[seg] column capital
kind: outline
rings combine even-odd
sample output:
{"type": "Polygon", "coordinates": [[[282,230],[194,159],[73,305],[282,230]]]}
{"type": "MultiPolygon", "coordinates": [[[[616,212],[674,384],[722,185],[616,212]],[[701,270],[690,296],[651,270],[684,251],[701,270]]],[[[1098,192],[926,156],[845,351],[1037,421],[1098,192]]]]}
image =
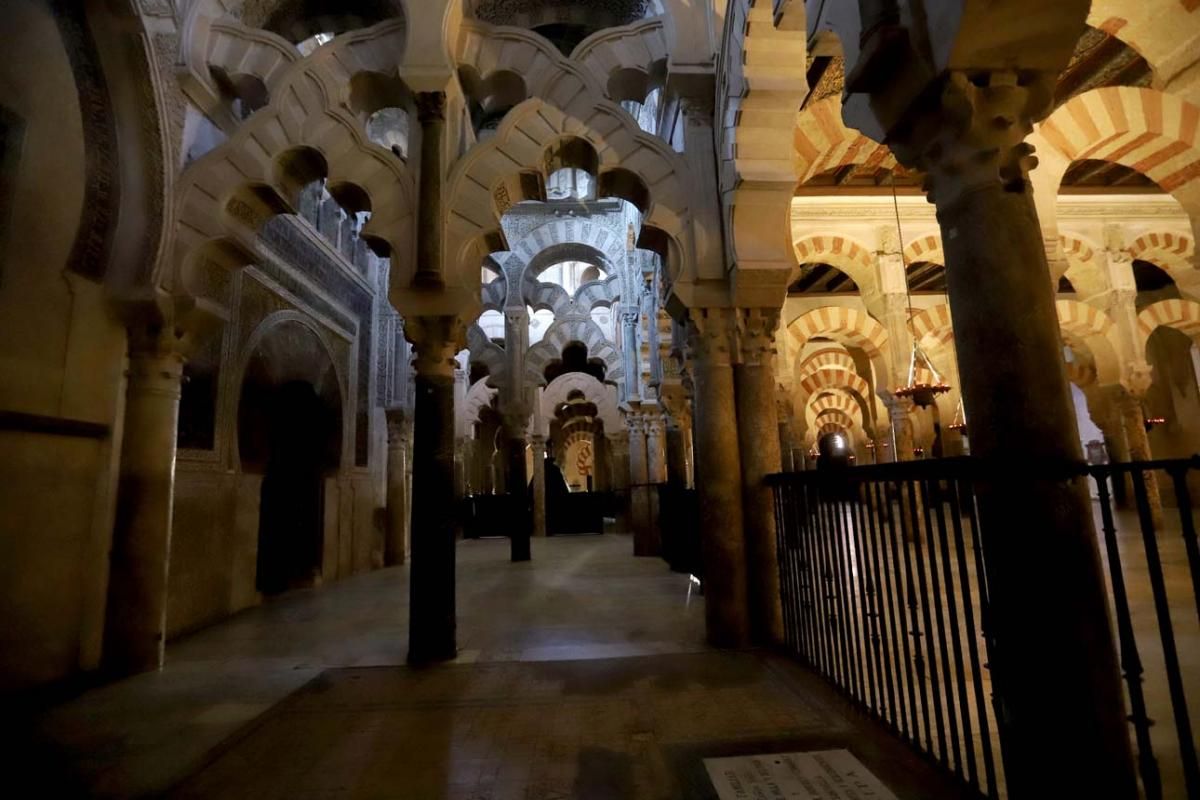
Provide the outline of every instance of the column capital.
{"type": "Polygon", "coordinates": [[[1121,384],[1127,395],[1139,401],[1143,398],[1153,382],[1153,367],[1144,361],[1135,361],[1126,364],[1123,370],[1121,384]]]}
{"type": "Polygon", "coordinates": [[[776,354],[775,333],[778,327],[780,318],[780,310],[773,308],[737,309],[737,341],[739,363],[748,366],[762,366],[770,364],[770,359],[776,354]]]}
{"type": "Polygon", "coordinates": [[[712,96],[706,93],[699,94],[681,94],[678,98],[680,108],[688,124],[693,125],[706,125],[710,127],[714,126],[714,102],[712,96]]]}
{"type": "Polygon", "coordinates": [[[406,443],[408,439],[411,416],[409,410],[399,407],[384,409],[389,445],[397,446],[406,443]]]}
{"type": "Polygon", "coordinates": [[[1047,72],[1018,73],[1012,70],[975,71],[951,70],[941,77],[940,91],[927,111],[913,110],[903,124],[889,132],[889,143],[901,162],[926,173],[925,184],[930,200],[942,208],[948,207],[965,194],[989,186],[1025,189],[1028,185],[1028,172],[1037,164],[1033,146],[1024,141],[1035,121],[1043,116],[1052,99],[1055,76],[1047,72]]]}
{"type": "Polygon", "coordinates": [[[694,308],[690,310],[687,324],[689,357],[720,366],[731,366],[736,343],[735,338],[737,334],[737,310],[729,308],[694,308]]]}
{"type": "Polygon", "coordinates": [[[457,363],[454,356],[465,345],[466,327],[461,318],[453,315],[407,317],[404,331],[405,337],[415,348],[413,364],[418,375],[453,378],[457,363]]]}
{"type": "Polygon", "coordinates": [[[527,407],[511,406],[507,408],[502,408],[500,412],[502,428],[507,439],[525,439],[528,434],[530,423],[530,412],[527,407]]]}
{"type": "Polygon", "coordinates": [[[418,115],[418,121],[423,124],[434,121],[445,121],[446,95],[444,91],[433,91],[431,92],[419,92],[415,94],[414,99],[418,115]]]}

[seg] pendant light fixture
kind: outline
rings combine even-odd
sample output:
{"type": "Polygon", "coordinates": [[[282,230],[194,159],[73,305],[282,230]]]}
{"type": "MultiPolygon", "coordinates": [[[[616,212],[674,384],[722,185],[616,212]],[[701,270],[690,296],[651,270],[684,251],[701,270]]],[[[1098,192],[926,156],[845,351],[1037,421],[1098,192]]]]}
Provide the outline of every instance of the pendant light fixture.
{"type": "Polygon", "coordinates": [[[891,177],[891,185],[896,225],[902,263],[908,308],[908,317],[907,322],[913,343],[906,384],[898,388],[894,393],[897,397],[911,398],[917,407],[926,408],[932,404],[937,395],[947,393],[950,388],[919,345],[912,322],[913,314],[911,290],[908,278],[908,265],[904,254],[903,237],[895,181],[894,170],[891,177]]]}

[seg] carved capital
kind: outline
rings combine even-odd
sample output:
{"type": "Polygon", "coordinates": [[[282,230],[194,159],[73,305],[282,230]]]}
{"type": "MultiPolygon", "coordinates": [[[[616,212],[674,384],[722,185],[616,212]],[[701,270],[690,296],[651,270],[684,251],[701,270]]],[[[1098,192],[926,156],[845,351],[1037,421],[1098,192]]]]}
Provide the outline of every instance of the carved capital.
{"type": "Polygon", "coordinates": [[[404,332],[406,338],[414,347],[413,365],[418,375],[425,377],[435,376],[453,378],[457,364],[454,355],[466,345],[466,326],[460,317],[451,315],[411,317],[406,319],[404,332]]]}
{"type": "Polygon", "coordinates": [[[415,95],[415,103],[417,110],[419,122],[423,125],[430,122],[440,122],[445,120],[446,98],[445,92],[420,92],[415,95]]]}
{"type": "Polygon", "coordinates": [[[780,313],[778,309],[764,308],[762,309],[739,309],[737,315],[737,332],[738,352],[740,363],[749,366],[761,366],[769,364],[776,351],[775,344],[775,333],[779,323],[780,313]]]}
{"type": "Polygon", "coordinates": [[[705,362],[714,366],[730,366],[733,362],[737,333],[737,313],[735,309],[723,308],[697,308],[690,311],[687,327],[688,337],[689,358],[699,362],[705,362]]]}
{"type": "Polygon", "coordinates": [[[1055,76],[1047,72],[1018,73],[1014,71],[998,70],[989,72],[950,71],[943,77],[938,98],[929,102],[929,111],[914,111],[904,124],[889,132],[889,143],[900,162],[926,173],[925,186],[931,200],[943,209],[965,194],[990,185],[1022,190],[1028,186],[1028,173],[1037,163],[1033,147],[1024,141],[1035,121],[1043,116],[1051,101],[1055,76]]]}
{"type": "Polygon", "coordinates": [[[1121,384],[1132,397],[1139,400],[1145,396],[1153,381],[1153,367],[1144,361],[1126,363],[1121,380],[1121,384]]]}
{"type": "Polygon", "coordinates": [[[385,409],[385,415],[387,428],[388,444],[393,447],[406,445],[409,435],[411,419],[408,410],[397,407],[385,409]]]}
{"type": "Polygon", "coordinates": [[[712,96],[703,95],[681,95],[678,102],[688,125],[714,127],[714,105],[712,96]]]}

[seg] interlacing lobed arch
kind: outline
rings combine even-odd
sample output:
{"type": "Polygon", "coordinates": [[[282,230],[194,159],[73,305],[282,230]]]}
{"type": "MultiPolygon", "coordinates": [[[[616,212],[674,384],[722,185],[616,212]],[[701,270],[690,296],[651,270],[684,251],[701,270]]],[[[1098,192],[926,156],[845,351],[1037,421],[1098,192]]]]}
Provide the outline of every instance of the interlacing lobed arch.
{"type": "MultiPolygon", "coordinates": [[[[653,229],[674,244],[663,256],[685,259],[690,250],[688,203],[690,183],[679,156],[658,138],[640,130],[627,112],[605,98],[578,101],[583,94],[570,94],[565,105],[574,111],[563,111],[540,97],[526,100],[507,114],[493,137],[474,146],[455,167],[447,183],[446,241],[458,246],[447,254],[449,269],[463,275],[476,274],[483,256],[502,248],[500,218],[513,204],[526,200],[545,200],[542,188],[550,174],[563,167],[584,169],[596,176],[600,195],[631,201],[644,214],[641,238],[653,229]]],[[[583,83],[565,78],[559,83],[577,92],[583,83]]],[[[559,93],[557,84],[551,98],[559,93]]]]}
{"type": "Polygon", "coordinates": [[[605,383],[618,383],[625,378],[620,354],[615,346],[593,320],[584,318],[568,318],[554,322],[547,330],[541,341],[531,347],[525,356],[525,385],[538,386],[546,384],[545,370],[550,363],[561,358],[565,347],[576,342],[586,346],[589,361],[597,360],[605,366],[605,383]]]}
{"type": "Polygon", "coordinates": [[[404,284],[412,269],[414,180],[403,161],[366,138],[365,121],[372,108],[352,112],[345,101],[356,76],[396,67],[391,45],[364,32],[348,35],[313,56],[290,65],[281,81],[282,89],[224,142],[188,167],[177,182],[177,213],[174,248],[169,272],[158,279],[175,294],[189,294],[221,314],[227,302],[229,271],[253,261],[259,229],[272,215],[297,212],[299,192],[310,182],[324,178],[329,192],[349,211],[370,211],[371,217],[360,234],[380,255],[393,256],[393,283],[404,284]]]}
{"type": "Polygon", "coordinates": [[[543,427],[542,434],[549,433],[549,422],[554,419],[556,410],[575,392],[580,392],[586,400],[596,406],[598,419],[603,423],[606,435],[611,435],[624,429],[614,389],[589,374],[578,372],[570,372],[557,377],[546,385],[541,393],[541,419],[543,427]]]}

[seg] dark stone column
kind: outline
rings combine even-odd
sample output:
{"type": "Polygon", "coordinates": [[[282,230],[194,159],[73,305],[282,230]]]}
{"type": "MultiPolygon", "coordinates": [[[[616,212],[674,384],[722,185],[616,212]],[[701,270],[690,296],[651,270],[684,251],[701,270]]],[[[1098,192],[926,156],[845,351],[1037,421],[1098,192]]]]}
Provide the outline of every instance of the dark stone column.
{"type": "Polygon", "coordinates": [[[158,669],[163,663],[166,624],[167,584],[172,521],[177,430],[183,361],[169,322],[132,325],[129,334],[129,358],[116,513],[111,554],[102,661],[104,670],[114,677],[158,669]]]}
{"type": "Polygon", "coordinates": [[[735,329],[735,312],[730,309],[691,309],[688,329],[694,396],[696,474],[704,565],[707,640],[717,647],[743,647],[751,641],[747,589],[746,547],[744,535],[741,466],[736,418],[736,407],[731,351],[735,329]]]}
{"type": "Polygon", "coordinates": [[[388,434],[388,448],[386,490],[386,515],[387,527],[385,541],[385,565],[390,566],[405,564],[409,549],[409,514],[407,485],[408,465],[409,432],[405,410],[396,408],[386,410],[388,434]]]}
{"type": "Polygon", "coordinates": [[[691,435],[691,426],[690,415],[673,414],[668,420],[666,434],[667,454],[667,483],[678,489],[688,489],[691,485],[687,446],[691,435]]]}
{"type": "Polygon", "coordinates": [[[781,460],[776,405],[775,381],[771,362],[774,352],[774,333],[779,321],[779,311],[775,309],[743,309],[738,312],[739,363],[733,368],[737,403],[736,420],[740,452],[751,634],[755,644],[770,645],[784,641],[778,570],[775,512],[771,489],[765,483],[766,476],[780,471],[781,460]]]}
{"type": "Polygon", "coordinates": [[[415,347],[415,387],[411,545],[409,662],[416,664],[452,659],[456,654],[455,566],[455,535],[457,512],[454,482],[455,450],[454,405],[454,355],[464,337],[463,323],[454,316],[413,317],[406,320],[405,334],[415,347]]]}
{"type": "Polygon", "coordinates": [[[1052,74],[954,73],[947,74],[926,107],[915,110],[889,137],[901,162],[925,171],[942,232],[953,321],[965,403],[970,415],[971,451],[997,469],[977,485],[990,599],[988,624],[994,641],[990,661],[996,703],[1005,738],[1009,791],[1012,797],[1073,796],[1137,797],[1113,633],[1109,624],[1105,585],[1085,479],[1052,479],[1041,471],[1081,460],[1054,302],[1046,287],[1048,264],[1026,172],[1035,164],[1024,138],[1052,93],[1052,74]]]}
{"type": "Polygon", "coordinates": [[[421,131],[421,142],[417,218],[417,269],[414,284],[442,285],[442,238],[440,234],[442,223],[442,187],[444,179],[443,154],[446,96],[444,92],[424,92],[416,94],[415,99],[421,131]]]}
{"type": "Polygon", "coordinates": [[[531,558],[530,538],[531,526],[527,495],[529,482],[526,461],[528,413],[523,410],[515,410],[504,415],[503,429],[506,440],[505,482],[510,503],[510,557],[512,562],[527,561],[531,558]]]}

